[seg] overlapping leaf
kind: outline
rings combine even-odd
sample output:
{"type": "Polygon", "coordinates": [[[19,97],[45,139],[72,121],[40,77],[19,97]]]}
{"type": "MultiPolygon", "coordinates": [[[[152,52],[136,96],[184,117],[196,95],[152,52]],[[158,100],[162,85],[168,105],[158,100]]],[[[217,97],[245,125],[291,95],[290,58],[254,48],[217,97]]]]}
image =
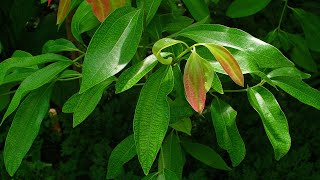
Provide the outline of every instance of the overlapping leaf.
{"type": "Polygon", "coordinates": [[[205,1],[206,0],[183,0],[184,5],[185,4],[192,16],[195,20],[199,21],[207,17],[210,17],[209,7],[208,6],[205,1]]]}
{"type": "Polygon", "coordinates": [[[158,9],[162,1],[163,0],[150,0],[146,1],[142,0],[138,0],[137,2],[138,8],[145,9],[146,19],[146,23],[149,24],[151,20],[152,20],[158,9]],[[145,1],[145,5],[144,3],[145,1]]]}
{"type": "Polygon", "coordinates": [[[226,11],[227,16],[231,17],[232,18],[236,18],[248,16],[252,15],[260,11],[266,7],[271,1],[272,0],[234,0],[230,6],[228,8],[227,13],[226,11]]]}
{"type": "Polygon", "coordinates": [[[61,24],[66,17],[71,3],[71,0],[60,0],[59,3],[57,18],[57,23],[55,24],[61,24]]]}
{"type": "Polygon", "coordinates": [[[66,51],[80,51],[73,43],[68,40],[64,39],[60,38],[62,39],[51,40],[47,41],[43,47],[42,52],[43,54],[48,53],[54,53],[66,51]]]}

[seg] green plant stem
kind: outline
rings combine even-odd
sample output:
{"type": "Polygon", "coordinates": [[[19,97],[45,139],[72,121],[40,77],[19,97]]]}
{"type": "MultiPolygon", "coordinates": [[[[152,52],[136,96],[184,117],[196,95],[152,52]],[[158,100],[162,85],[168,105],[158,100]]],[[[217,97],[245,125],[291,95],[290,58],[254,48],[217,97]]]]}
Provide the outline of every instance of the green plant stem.
{"type": "Polygon", "coordinates": [[[288,5],[288,0],[284,0],[285,2],[285,4],[282,11],[278,25],[277,29],[280,30],[281,28],[281,26],[283,19],[285,11],[288,6],[287,3],[288,5]]]}
{"type": "Polygon", "coordinates": [[[83,77],[81,76],[83,75],[69,78],[62,79],[58,79],[58,81],[69,81],[79,79],[83,77]]]}
{"type": "MultiPolygon", "coordinates": [[[[240,92],[246,92],[248,88],[244,89],[232,90],[225,90],[223,91],[229,93],[240,92]]],[[[250,87],[252,88],[260,86],[262,86],[265,82],[263,79],[262,81],[254,86],[250,87]]]]}
{"type": "Polygon", "coordinates": [[[78,61],[85,56],[85,53],[83,54],[76,58],[77,59],[72,60],[74,63],[78,61]]]}

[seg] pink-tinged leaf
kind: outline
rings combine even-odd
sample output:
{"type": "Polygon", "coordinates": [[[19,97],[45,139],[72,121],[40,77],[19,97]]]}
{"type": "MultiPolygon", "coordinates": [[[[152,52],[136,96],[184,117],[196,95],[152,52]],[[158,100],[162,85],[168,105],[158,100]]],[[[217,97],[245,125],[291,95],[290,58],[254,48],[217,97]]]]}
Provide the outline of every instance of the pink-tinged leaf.
{"type": "Polygon", "coordinates": [[[57,18],[57,24],[61,24],[66,17],[71,3],[71,0],[60,0],[59,3],[57,18]]]}
{"type": "Polygon", "coordinates": [[[88,3],[92,6],[92,10],[94,14],[100,22],[103,22],[109,14],[111,10],[110,1],[111,0],[87,0],[88,3]]]}
{"type": "Polygon", "coordinates": [[[221,46],[214,44],[208,43],[204,43],[203,46],[207,47],[212,54],[213,54],[216,59],[220,64],[225,71],[236,84],[243,87],[244,85],[244,77],[242,72],[238,63],[233,56],[227,49],[222,46],[221,46]]]}
{"type": "Polygon", "coordinates": [[[48,0],[48,7],[50,5],[52,0],[48,0]]]}
{"type": "Polygon", "coordinates": [[[189,103],[196,112],[200,113],[203,111],[205,104],[206,97],[205,80],[205,74],[202,60],[200,56],[194,51],[193,50],[186,64],[184,71],[184,76],[183,78],[186,95],[189,103]]]}

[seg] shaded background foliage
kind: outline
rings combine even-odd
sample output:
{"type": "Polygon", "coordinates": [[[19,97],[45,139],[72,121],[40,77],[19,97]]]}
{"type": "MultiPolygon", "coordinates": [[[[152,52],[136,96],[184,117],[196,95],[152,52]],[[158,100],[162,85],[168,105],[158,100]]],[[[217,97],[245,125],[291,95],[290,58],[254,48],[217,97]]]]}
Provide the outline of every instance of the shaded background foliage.
{"type": "MultiPolygon", "coordinates": [[[[42,125],[40,133],[16,174],[14,179],[24,179],[28,177],[35,179],[77,179],[81,178],[100,179],[105,178],[108,159],[113,148],[128,135],[132,133],[132,123],[134,110],[141,88],[136,87],[123,94],[114,95],[114,88],[104,93],[103,99],[90,117],[83,123],[74,129],[72,127],[72,116],[61,113],[61,105],[80,88],[78,82],[68,83],[61,82],[55,86],[52,105],[58,111],[58,118],[53,118],[48,116],[42,125]]],[[[320,139],[318,135],[320,124],[319,120],[320,112],[299,102],[281,91],[275,96],[288,119],[292,141],[291,151],[280,161],[275,161],[272,148],[268,141],[259,117],[250,106],[246,96],[240,93],[231,93],[223,97],[227,101],[238,111],[237,124],[246,145],[247,154],[244,160],[239,166],[228,172],[212,169],[188,156],[184,170],[184,179],[294,179],[299,178],[320,179],[320,139]]],[[[0,1],[0,41],[5,50],[0,54],[1,61],[10,57],[14,50],[22,50],[30,52],[34,55],[40,54],[42,46],[47,40],[66,37],[65,27],[61,26],[58,31],[55,25],[57,7],[56,3],[48,7],[36,0],[30,1],[18,0],[10,1],[0,1]]],[[[268,41],[267,34],[274,30],[278,25],[283,5],[283,1],[273,1],[262,11],[252,16],[234,19],[227,17],[225,13],[232,0],[221,1],[217,4],[210,2],[210,11],[213,23],[239,28],[259,38],[268,41]]],[[[229,159],[227,153],[218,148],[209,113],[204,112],[204,116],[192,116],[193,125],[192,138],[213,148],[227,160],[229,159]]],[[[288,9],[284,15],[281,30],[295,34],[303,35],[303,30],[288,9]]],[[[119,179],[139,179],[144,176],[136,157],[125,166],[125,170],[119,179]]],[[[320,16],[320,3],[310,0],[305,1],[297,0],[289,0],[289,6],[301,8],[316,15],[320,16]]],[[[9,179],[4,167],[2,150],[11,121],[7,121],[0,129],[0,179],[9,179]]],[[[319,72],[312,72],[312,77],[306,81],[316,89],[320,88],[319,72]]],[[[286,56],[290,58],[290,51],[284,46],[285,40],[276,40],[271,43],[282,50],[286,56]]],[[[320,54],[311,50],[311,54],[319,70],[320,54]]],[[[169,11],[165,0],[159,11],[169,11]]],[[[190,13],[182,7],[185,16],[191,17],[190,13]]],[[[182,4],[176,0],[175,4],[182,4]]]]}

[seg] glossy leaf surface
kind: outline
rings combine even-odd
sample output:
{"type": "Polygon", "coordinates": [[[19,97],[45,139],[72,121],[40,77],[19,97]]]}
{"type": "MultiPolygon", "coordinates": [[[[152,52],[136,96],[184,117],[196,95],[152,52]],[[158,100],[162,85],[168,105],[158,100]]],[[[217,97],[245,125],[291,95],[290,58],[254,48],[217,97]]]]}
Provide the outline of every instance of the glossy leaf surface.
{"type": "Polygon", "coordinates": [[[15,116],[7,136],[4,149],[4,160],[6,168],[9,174],[13,176],[19,167],[23,159],[31,147],[35,139],[38,134],[40,127],[42,121],[47,114],[49,109],[49,103],[52,86],[50,85],[46,85],[36,90],[31,92],[21,104],[15,116]]]}
{"type": "Polygon", "coordinates": [[[80,90],[80,93],[82,93],[90,88],[121,71],[129,62],[136,52],[142,32],[142,27],[143,23],[142,16],[143,14],[141,10],[136,10],[129,7],[124,7],[118,9],[109,16],[101,25],[92,38],[87,50],[83,65],[83,78],[80,90]]]}
{"type": "Polygon", "coordinates": [[[217,139],[219,146],[224,149],[228,151],[230,157],[232,162],[232,164],[234,167],[240,164],[240,162],[244,159],[246,152],[245,145],[237,128],[236,121],[237,112],[228,104],[216,97],[215,97],[211,105],[211,111],[212,121],[214,126],[217,139]]]}
{"type": "Polygon", "coordinates": [[[232,18],[238,18],[252,15],[260,11],[266,7],[271,1],[272,0],[234,0],[227,10],[226,15],[232,18]]]}
{"type": "Polygon", "coordinates": [[[167,99],[167,95],[172,91],[174,84],[173,78],[173,74],[171,66],[163,66],[148,78],[147,82],[146,82],[141,91],[138,102],[136,108],[134,118],[134,125],[133,127],[136,146],[139,161],[145,174],[147,175],[160,149],[161,145],[166,133],[169,124],[170,116],[170,110],[169,105],[167,99]]]}
{"type": "Polygon", "coordinates": [[[206,97],[205,80],[205,74],[202,59],[195,51],[193,51],[188,59],[185,67],[184,72],[183,78],[186,96],[189,103],[196,112],[201,113],[204,108],[205,104],[206,97]]]}
{"type": "Polygon", "coordinates": [[[248,98],[251,105],[258,113],[262,120],[264,128],[269,139],[273,147],[275,155],[275,159],[278,160],[284,156],[289,150],[291,145],[291,141],[288,124],[286,117],[272,93],[263,87],[259,87],[252,88],[248,88],[248,98]]]}
{"type": "Polygon", "coordinates": [[[311,75],[306,73],[301,72],[301,71],[294,67],[285,67],[283,68],[279,68],[274,70],[267,74],[268,77],[271,78],[282,76],[289,77],[296,77],[300,79],[307,79],[311,77],[311,75]]]}
{"type": "Polygon", "coordinates": [[[136,151],[134,137],[133,135],[130,135],[118,144],[113,150],[109,158],[107,172],[107,179],[113,179],[119,175],[120,175],[121,171],[122,171],[123,165],[133,158],[136,154],[136,151]]]}

